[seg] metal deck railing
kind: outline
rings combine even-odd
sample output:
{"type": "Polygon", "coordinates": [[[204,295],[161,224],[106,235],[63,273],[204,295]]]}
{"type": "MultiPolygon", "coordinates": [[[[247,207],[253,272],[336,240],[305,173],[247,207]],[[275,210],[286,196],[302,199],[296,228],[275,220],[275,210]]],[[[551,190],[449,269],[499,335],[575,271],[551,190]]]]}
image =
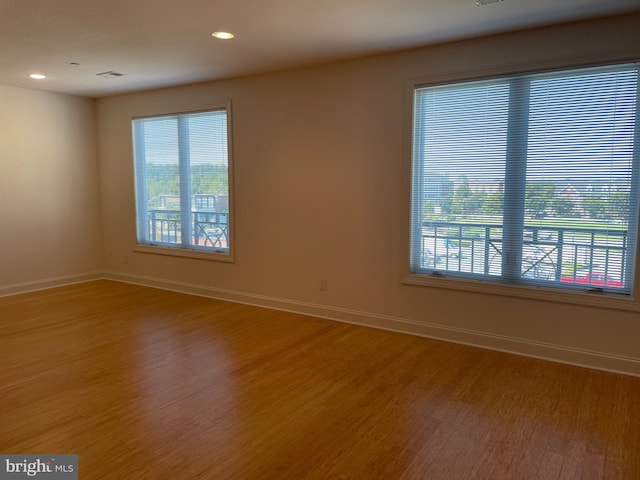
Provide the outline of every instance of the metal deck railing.
{"type": "MultiPolygon", "coordinates": [[[[216,247],[222,249],[228,248],[229,242],[229,220],[227,212],[202,211],[191,211],[191,234],[190,245],[204,247],[216,247]]],[[[172,244],[182,244],[182,231],[181,214],[180,210],[158,209],[148,210],[149,240],[152,242],[172,244]]]]}
{"type": "MultiPolygon", "coordinates": [[[[525,226],[523,230],[521,276],[525,278],[570,283],[619,288],[625,285],[628,250],[628,231],[621,229],[601,229],[543,226],[525,226]]],[[[498,224],[463,223],[454,222],[425,222],[422,227],[420,268],[497,276],[502,274],[503,226],[498,224]]]]}

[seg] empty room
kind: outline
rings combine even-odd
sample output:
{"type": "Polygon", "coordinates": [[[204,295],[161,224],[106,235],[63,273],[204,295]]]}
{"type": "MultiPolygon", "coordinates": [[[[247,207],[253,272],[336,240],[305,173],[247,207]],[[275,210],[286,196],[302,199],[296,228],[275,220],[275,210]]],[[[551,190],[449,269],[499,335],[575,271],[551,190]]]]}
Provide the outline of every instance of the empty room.
{"type": "Polygon", "coordinates": [[[0,428],[0,478],[84,479],[639,479],[640,461],[640,4],[635,0],[385,0],[222,2],[215,0],[151,1],[24,0],[0,2],[0,428]]]}

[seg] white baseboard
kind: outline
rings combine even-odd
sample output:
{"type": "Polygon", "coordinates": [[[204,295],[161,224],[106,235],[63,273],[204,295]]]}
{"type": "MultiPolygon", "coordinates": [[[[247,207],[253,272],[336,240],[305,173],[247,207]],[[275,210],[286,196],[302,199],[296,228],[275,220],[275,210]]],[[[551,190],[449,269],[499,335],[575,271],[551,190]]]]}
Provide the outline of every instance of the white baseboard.
{"type": "Polygon", "coordinates": [[[302,314],[337,321],[419,336],[551,361],[610,372],[636,376],[640,376],[640,358],[628,357],[497,335],[475,331],[421,322],[395,317],[385,316],[364,312],[272,297],[150,277],[124,274],[115,272],[104,272],[103,279],[140,285],[222,300],[302,314]]]}
{"type": "Polygon", "coordinates": [[[13,295],[41,290],[68,285],[87,282],[104,278],[103,272],[97,271],[93,272],[55,277],[26,282],[0,286],[0,297],[13,295]]]}
{"type": "Polygon", "coordinates": [[[450,342],[594,369],[640,377],[640,358],[629,357],[533,341],[416,321],[397,317],[386,316],[353,310],[272,297],[150,277],[111,272],[95,272],[56,277],[15,284],[0,286],[0,297],[30,292],[102,279],[134,284],[222,300],[301,314],[358,325],[425,337],[450,342]]]}

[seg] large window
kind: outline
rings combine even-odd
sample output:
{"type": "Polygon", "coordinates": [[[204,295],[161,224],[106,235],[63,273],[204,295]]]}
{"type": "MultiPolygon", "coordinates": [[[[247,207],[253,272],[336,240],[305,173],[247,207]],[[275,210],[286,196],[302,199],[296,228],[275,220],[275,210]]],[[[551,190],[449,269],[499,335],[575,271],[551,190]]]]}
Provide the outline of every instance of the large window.
{"type": "Polygon", "coordinates": [[[228,115],[226,108],[211,111],[143,118],[133,120],[137,213],[137,235],[139,244],[229,255],[231,241],[230,216],[228,115]]]}
{"type": "Polygon", "coordinates": [[[413,274],[463,277],[508,283],[625,294],[632,290],[636,257],[640,147],[640,129],[638,125],[638,64],[633,64],[524,75],[471,82],[416,87],[414,91],[411,246],[411,270],[413,274]]]}

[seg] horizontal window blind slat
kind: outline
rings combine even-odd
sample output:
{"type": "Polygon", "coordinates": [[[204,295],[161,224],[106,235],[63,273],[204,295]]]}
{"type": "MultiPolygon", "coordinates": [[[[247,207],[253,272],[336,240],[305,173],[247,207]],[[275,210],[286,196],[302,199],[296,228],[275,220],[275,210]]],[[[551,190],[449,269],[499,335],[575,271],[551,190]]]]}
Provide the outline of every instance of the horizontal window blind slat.
{"type": "Polygon", "coordinates": [[[638,65],[622,65],[527,75],[492,80],[416,88],[414,98],[412,221],[411,267],[414,273],[437,271],[450,275],[494,278],[503,282],[504,268],[520,271],[517,282],[548,285],[569,289],[593,288],[628,294],[632,290],[637,238],[637,188],[631,183],[638,177],[637,138],[638,65]],[[503,258],[503,252],[515,252],[513,258],[503,258]]]}
{"type": "Polygon", "coordinates": [[[217,252],[228,252],[230,243],[229,216],[229,170],[227,110],[213,111],[137,119],[133,120],[138,234],[139,243],[217,252]]]}

